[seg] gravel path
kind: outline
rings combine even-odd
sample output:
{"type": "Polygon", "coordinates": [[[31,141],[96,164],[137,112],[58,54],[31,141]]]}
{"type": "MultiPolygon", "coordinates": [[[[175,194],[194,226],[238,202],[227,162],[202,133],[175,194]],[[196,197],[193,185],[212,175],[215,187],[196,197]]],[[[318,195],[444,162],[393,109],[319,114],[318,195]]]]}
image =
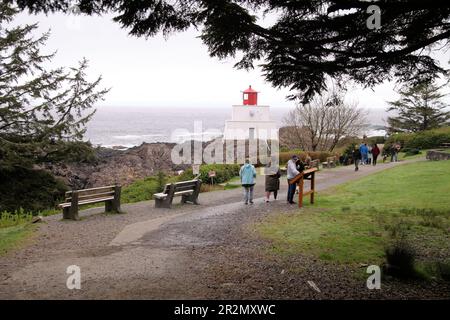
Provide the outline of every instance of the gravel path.
{"type": "MultiPolygon", "coordinates": [[[[152,201],[123,205],[126,214],[114,215],[104,215],[101,208],[90,209],[81,213],[83,219],[77,222],[61,221],[61,215],[51,216],[41,225],[33,242],[25,248],[0,258],[0,299],[190,299],[225,298],[232,299],[265,298],[283,299],[326,298],[393,298],[448,297],[448,288],[436,287],[435,283],[426,286],[392,283],[376,293],[365,289],[365,281],[353,276],[357,271],[299,256],[282,260],[278,258],[264,255],[264,248],[270,244],[259,239],[252,228],[253,224],[268,216],[284,212],[299,213],[298,207],[286,204],[286,183],[284,178],[279,200],[267,204],[263,202],[264,188],[264,177],[258,177],[255,193],[257,197],[254,205],[246,206],[241,202],[242,190],[238,189],[200,194],[200,206],[186,205],[176,205],[171,209],[155,209],[152,201]],[[82,290],[68,290],[66,286],[67,275],[66,270],[71,264],[81,267],[82,290]],[[314,281],[321,290],[320,294],[309,287],[306,281],[314,281]]],[[[365,166],[356,174],[350,166],[324,170],[317,175],[317,189],[321,190],[402,164],[381,164],[377,167],[365,166]]]]}

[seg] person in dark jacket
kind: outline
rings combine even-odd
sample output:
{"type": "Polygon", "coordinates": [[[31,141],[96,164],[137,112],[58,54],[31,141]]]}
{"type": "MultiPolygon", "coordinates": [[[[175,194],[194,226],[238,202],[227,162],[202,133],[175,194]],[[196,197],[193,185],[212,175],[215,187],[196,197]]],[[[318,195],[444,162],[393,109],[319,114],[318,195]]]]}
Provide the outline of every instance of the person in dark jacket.
{"type": "Polygon", "coordinates": [[[377,162],[377,159],[380,153],[380,149],[378,148],[377,144],[374,144],[372,148],[372,154],[373,158],[372,163],[373,161],[373,166],[376,166],[377,162]]]}
{"type": "Polygon", "coordinates": [[[359,170],[359,166],[358,165],[362,158],[360,148],[359,149],[356,145],[352,153],[352,157],[355,165],[355,171],[357,171],[359,170]]]}
{"type": "Polygon", "coordinates": [[[270,199],[270,195],[273,191],[274,199],[276,200],[277,198],[278,192],[280,188],[280,182],[281,172],[279,168],[274,169],[269,166],[267,167],[266,168],[265,183],[266,199],[266,203],[268,203],[270,199]]]}

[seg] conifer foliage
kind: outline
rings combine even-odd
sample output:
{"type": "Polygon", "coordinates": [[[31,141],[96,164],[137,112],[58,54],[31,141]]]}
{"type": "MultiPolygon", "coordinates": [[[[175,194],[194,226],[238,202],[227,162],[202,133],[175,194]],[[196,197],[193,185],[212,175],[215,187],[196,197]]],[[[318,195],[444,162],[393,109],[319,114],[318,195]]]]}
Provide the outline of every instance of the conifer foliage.
{"type": "Polygon", "coordinates": [[[91,150],[90,146],[82,141],[86,123],[90,120],[95,111],[92,106],[104,97],[108,90],[98,88],[102,77],[90,83],[86,78],[87,61],[83,59],[77,67],[67,69],[61,68],[51,69],[47,68],[55,54],[45,54],[40,51],[49,37],[48,33],[36,38],[32,34],[38,25],[12,26],[12,21],[17,12],[8,5],[0,4],[0,169],[11,169],[15,167],[30,168],[35,164],[65,160],[77,160],[77,157],[83,157],[91,150]]]}

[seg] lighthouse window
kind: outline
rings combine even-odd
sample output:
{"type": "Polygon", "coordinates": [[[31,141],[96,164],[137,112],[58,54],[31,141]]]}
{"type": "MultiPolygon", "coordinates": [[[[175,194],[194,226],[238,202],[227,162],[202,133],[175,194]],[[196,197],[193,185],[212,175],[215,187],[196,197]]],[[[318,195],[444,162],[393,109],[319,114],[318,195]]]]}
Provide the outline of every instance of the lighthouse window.
{"type": "Polygon", "coordinates": [[[249,96],[248,98],[248,94],[244,94],[244,100],[248,100],[249,96]]]}

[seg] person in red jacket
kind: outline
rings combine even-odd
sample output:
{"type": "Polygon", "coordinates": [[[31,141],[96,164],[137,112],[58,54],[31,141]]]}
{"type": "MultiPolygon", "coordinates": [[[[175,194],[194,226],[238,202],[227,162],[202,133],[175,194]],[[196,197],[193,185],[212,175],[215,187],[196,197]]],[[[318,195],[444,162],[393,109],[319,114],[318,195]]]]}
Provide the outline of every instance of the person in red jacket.
{"type": "Polygon", "coordinates": [[[372,159],[373,165],[374,166],[376,166],[377,162],[377,159],[380,153],[380,149],[378,148],[377,144],[374,144],[372,148],[372,153],[373,161],[372,159]]]}

